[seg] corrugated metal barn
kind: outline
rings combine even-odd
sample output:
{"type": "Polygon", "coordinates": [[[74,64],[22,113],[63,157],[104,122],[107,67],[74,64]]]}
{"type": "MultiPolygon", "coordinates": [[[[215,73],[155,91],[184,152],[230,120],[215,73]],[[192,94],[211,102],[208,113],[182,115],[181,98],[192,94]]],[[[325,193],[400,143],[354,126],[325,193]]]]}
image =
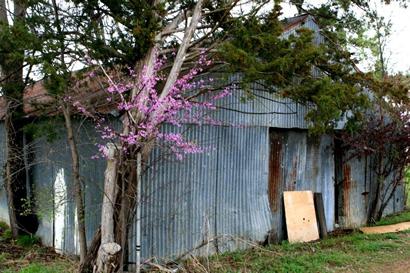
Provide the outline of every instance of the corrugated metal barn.
{"type": "MultiPolygon", "coordinates": [[[[222,102],[224,107],[231,109],[215,111],[214,118],[232,126],[186,125],[182,127],[164,126],[163,131],[182,131],[187,138],[210,148],[207,152],[188,156],[183,161],[175,161],[172,157],[156,160],[164,156],[159,149],[152,154],[152,164],[144,175],[142,198],[142,257],[147,258],[154,256],[164,258],[174,258],[191,251],[200,255],[246,247],[250,242],[279,241],[285,238],[282,192],[288,190],[311,190],[323,194],[327,230],[332,231],[337,223],[345,227],[357,227],[366,221],[368,195],[374,182],[366,159],[344,162],[342,153],[334,152],[335,145],[333,136],[309,137],[305,118],[307,107],[262,91],[254,86],[258,96],[243,103],[244,92],[236,90],[222,102]]],[[[34,188],[40,220],[40,225],[36,235],[40,236],[44,244],[55,247],[65,253],[76,254],[79,248],[77,240],[74,202],[71,178],[71,159],[65,133],[61,124],[60,137],[50,143],[41,138],[29,144],[33,159],[30,178],[34,188]]],[[[90,241],[99,224],[105,162],[101,160],[92,160],[91,156],[97,153],[95,143],[99,141],[92,124],[77,120],[76,124],[81,161],[81,174],[85,189],[87,237],[90,241]]],[[[386,213],[401,211],[404,207],[404,190],[401,185],[386,213]]],[[[7,204],[4,188],[0,187],[0,220],[7,220],[7,204]]],[[[0,123],[0,164],[4,165],[5,148],[4,125],[0,123]]],[[[134,262],[134,230],[130,235],[130,263],[134,262]]],[[[311,24],[309,16],[305,24],[311,24]]]]}
{"type": "MultiPolygon", "coordinates": [[[[369,167],[365,160],[354,160],[342,164],[334,151],[334,142],[331,136],[309,138],[304,116],[306,108],[289,101],[266,94],[272,100],[256,99],[243,104],[240,100],[241,91],[237,91],[223,103],[233,109],[262,113],[275,110],[286,114],[268,114],[250,115],[226,110],[215,113],[219,118],[242,126],[231,126],[187,125],[181,128],[164,126],[165,131],[183,131],[187,138],[212,148],[206,153],[191,155],[181,161],[166,159],[152,165],[145,174],[143,183],[142,222],[142,257],[175,257],[194,249],[197,255],[246,247],[247,242],[264,242],[268,236],[271,241],[278,241],[285,238],[282,193],[286,190],[310,190],[323,193],[327,227],[330,232],[339,219],[344,227],[354,227],[365,223],[367,211],[367,195],[363,192],[369,192],[372,185],[371,175],[364,174],[369,167]],[[340,190],[336,184],[337,169],[343,169],[341,181],[344,190],[340,190]],[[336,211],[341,199],[345,210],[338,220],[336,211]],[[342,198],[336,198],[337,190],[342,198]]],[[[75,254],[78,250],[73,193],[71,182],[71,160],[66,138],[62,128],[60,137],[51,143],[41,139],[30,144],[34,158],[31,178],[37,199],[37,205],[41,219],[37,233],[46,245],[53,246],[65,253],[75,254]]],[[[95,143],[99,140],[91,124],[77,121],[81,157],[81,173],[85,189],[87,236],[90,241],[99,223],[105,161],[90,159],[96,152],[95,143]]],[[[404,195],[401,187],[388,209],[388,213],[402,210],[404,206],[404,195]]],[[[1,218],[6,218],[7,212],[4,189],[0,189],[1,218]]],[[[134,232],[130,234],[130,260],[133,261],[134,232]]],[[[152,155],[153,161],[162,156],[159,150],[152,155]]],[[[1,133],[4,125],[0,125],[1,133]]]]}

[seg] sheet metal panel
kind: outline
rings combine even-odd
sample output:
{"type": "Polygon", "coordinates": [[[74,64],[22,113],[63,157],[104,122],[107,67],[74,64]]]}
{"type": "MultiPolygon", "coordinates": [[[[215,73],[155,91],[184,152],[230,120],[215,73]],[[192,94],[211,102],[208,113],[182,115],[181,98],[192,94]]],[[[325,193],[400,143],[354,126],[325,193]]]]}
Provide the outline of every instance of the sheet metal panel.
{"type": "MultiPolygon", "coordinates": [[[[232,250],[247,246],[246,241],[264,241],[270,232],[284,226],[281,199],[279,195],[278,210],[273,210],[269,200],[268,176],[269,172],[269,130],[265,127],[247,127],[241,128],[217,126],[186,126],[180,127],[164,126],[163,131],[170,132],[178,131],[183,133],[187,139],[196,141],[203,147],[208,147],[207,152],[195,155],[189,155],[182,161],[176,161],[172,155],[164,158],[164,153],[157,150],[152,155],[152,165],[144,174],[142,200],[142,257],[147,258],[153,256],[165,258],[174,258],[188,251],[196,249],[195,254],[204,255],[218,251],[232,250]],[[199,247],[208,241],[213,241],[208,247],[199,247]],[[160,163],[154,164],[161,157],[160,163]]],[[[326,150],[332,142],[331,137],[323,137],[319,143],[311,143],[305,130],[280,130],[282,137],[280,172],[284,185],[276,191],[280,196],[284,189],[304,190],[309,189],[323,192],[329,231],[333,226],[333,217],[332,188],[327,181],[333,171],[332,154],[326,150]]],[[[93,133],[92,135],[85,124],[79,142],[82,164],[81,174],[86,186],[85,190],[87,234],[89,241],[98,224],[102,195],[102,185],[105,162],[90,160],[95,150],[93,133]]],[[[36,156],[38,163],[34,169],[35,184],[49,186],[55,184],[59,171],[64,170],[64,181],[70,190],[71,170],[69,150],[63,137],[52,143],[42,142],[37,145],[36,156]]],[[[77,237],[74,232],[76,224],[72,197],[67,196],[68,201],[64,208],[63,249],[64,253],[78,253],[77,237]]],[[[42,219],[38,233],[48,245],[52,246],[56,241],[56,226],[53,220],[42,219]]],[[[130,232],[130,262],[135,261],[135,229],[130,232]]],[[[279,232],[278,239],[284,239],[284,234],[279,232]]]]}
{"type": "MultiPolygon", "coordinates": [[[[288,98],[283,98],[276,93],[268,92],[261,84],[255,83],[251,87],[253,96],[250,98],[248,93],[237,86],[232,88],[231,95],[217,101],[218,111],[210,112],[209,115],[216,121],[229,126],[243,127],[250,126],[288,128],[295,128],[308,129],[309,123],[304,119],[309,110],[308,106],[296,103],[288,98]]],[[[238,82],[241,76],[238,74],[230,77],[229,82],[238,82]]]]}
{"type": "MultiPolygon", "coordinates": [[[[166,155],[162,152],[155,150],[152,156],[152,162],[157,161],[161,157],[161,161],[151,166],[144,174],[142,204],[142,257],[149,257],[153,256],[165,258],[174,258],[188,251],[198,249],[193,253],[202,254],[208,251],[214,252],[206,248],[198,248],[204,241],[211,240],[215,237],[215,202],[217,163],[218,127],[206,126],[185,126],[178,128],[170,126],[163,126],[163,132],[180,132],[184,134],[187,140],[194,140],[203,147],[208,147],[208,151],[200,154],[188,155],[181,161],[175,160],[174,155],[166,155]]],[[[133,250],[135,245],[135,231],[131,235],[130,245],[133,250]]],[[[135,262],[135,253],[132,251],[130,259],[135,262]]]]}
{"type": "Polygon", "coordinates": [[[216,194],[217,202],[217,214],[216,231],[217,235],[221,237],[217,242],[218,250],[223,251],[237,249],[242,247],[250,246],[245,242],[263,241],[271,228],[271,213],[269,208],[267,183],[268,179],[268,160],[269,156],[268,141],[268,132],[267,128],[259,127],[238,129],[234,128],[225,127],[221,129],[219,140],[220,144],[218,151],[218,164],[219,168],[217,180],[217,190],[216,194]]]}
{"type": "MultiPolygon", "coordinates": [[[[36,235],[41,237],[44,244],[50,246],[54,246],[59,249],[64,253],[75,254],[79,253],[78,236],[76,229],[78,224],[76,219],[73,183],[72,185],[71,157],[64,130],[60,130],[57,139],[52,142],[48,142],[43,139],[36,140],[33,145],[35,155],[33,171],[33,181],[37,204],[40,216],[40,225],[36,235]],[[64,194],[57,185],[57,184],[62,184],[66,191],[64,194]]],[[[91,159],[91,156],[96,154],[97,150],[94,144],[96,135],[91,126],[83,124],[78,128],[80,122],[75,122],[79,134],[77,138],[78,146],[80,154],[80,172],[82,183],[86,186],[83,188],[86,213],[85,219],[87,228],[86,233],[88,243],[92,240],[94,233],[100,222],[100,212],[102,197],[102,189],[105,164],[104,160],[97,160],[91,159]]]]}
{"type": "Polygon", "coordinates": [[[273,241],[281,240],[285,238],[284,223],[283,198],[283,191],[306,190],[310,190],[314,192],[321,192],[323,197],[327,227],[328,231],[334,230],[334,178],[334,163],[332,150],[333,146],[333,139],[329,135],[314,139],[310,138],[306,130],[286,130],[273,128],[270,130],[271,140],[271,162],[269,191],[274,193],[270,197],[270,203],[274,204],[272,210],[274,214],[274,227],[271,233],[273,241]]]}
{"type": "MultiPolygon", "coordinates": [[[[369,157],[355,158],[343,162],[341,169],[342,170],[340,179],[342,184],[341,193],[341,198],[339,201],[342,205],[341,223],[343,227],[355,228],[366,224],[371,200],[373,200],[375,195],[377,184],[377,180],[376,175],[373,170],[374,162],[374,158],[370,156],[369,157]]],[[[404,184],[402,183],[398,185],[397,189],[392,198],[389,202],[383,214],[386,215],[403,211],[405,207],[405,191],[404,184]]]]}
{"type": "Polygon", "coordinates": [[[0,221],[6,222],[7,223],[9,222],[8,209],[6,193],[6,190],[3,183],[3,177],[4,167],[3,167],[6,162],[6,133],[5,129],[4,124],[3,122],[0,122],[0,221]]]}

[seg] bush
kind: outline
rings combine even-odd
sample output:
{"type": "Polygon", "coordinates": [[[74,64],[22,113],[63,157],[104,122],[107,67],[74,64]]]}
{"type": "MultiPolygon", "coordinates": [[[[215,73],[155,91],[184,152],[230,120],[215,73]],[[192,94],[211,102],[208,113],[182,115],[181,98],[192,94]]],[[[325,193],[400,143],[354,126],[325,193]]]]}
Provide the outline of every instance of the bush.
{"type": "Polygon", "coordinates": [[[4,222],[0,221],[0,236],[2,236],[8,229],[9,231],[9,229],[8,225],[4,222]]]}
{"type": "Polygon", "coordinates": [[[1,235],[0,233],[0,237],[3,239],[8,240],[12,239],[12,233],[10,229],[6,229],[1,235]]]}
{"type": "Polygon", "coordinates": [[[4,222],[0,221],[0,230],[5,230],[9,229],[9,226],[4,222]]]}
{"type": "Polygon", "coordinates": [[[30,235],[22,235],[18,237],[16,241],[16,244],[23,247],[32,247],[32,246],[40,243],[40,239],[38,237],[30,235]]]}

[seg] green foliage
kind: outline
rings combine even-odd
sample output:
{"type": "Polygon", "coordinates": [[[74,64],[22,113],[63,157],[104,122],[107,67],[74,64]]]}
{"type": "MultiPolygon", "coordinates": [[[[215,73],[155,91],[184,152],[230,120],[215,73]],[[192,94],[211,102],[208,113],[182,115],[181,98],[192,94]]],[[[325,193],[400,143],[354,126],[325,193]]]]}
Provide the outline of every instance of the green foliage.
{"type": "Polygon", "coordinates": [[[30,123],[25,125],[23,129],[25,133],[29,138],[34,139],[44,137],[49,142],[54,141],[61,137],[59,130],[63,125],[61,116],[56,116],[54,117],[47,117],[37,118],[36,122],[30,123]]]}
{"type": "Polygon", "coordinates": [[[0,236],[4,239],[7,240],[11,240],[12,238],[12,231],[10,229],[6,229],[5,232],[0,236]]]}
{"type": "Polygon", "coordinates": [[[151,1],[119,1],[113,0],[93,1],[73,0],[77,7],[82,7],[80,15],[74,23],[80,26],[82,34],[79,39],[79,42],[87,47],[89,53],[93,59],[100,60],[106,65],[116,63],[120,63],[132,66],[140,59],[141,59],[153,43],[155,33],[159,28],[160,16],[164,11],[163,5],[152,5],[151,1]],[[109,25],[102,31],[100,20],[104,17],[105,18],[109,17],[117,24],[109,25]],[[105,6],[101,9],[101,2],[105,6]],[[85,20],[90,23],[84,24],[85,20]]]}
{"type": "Polygon", "coordinates": [[[12,233],[9,227],[6,223],[0,221],[0,241],[3,240],[11,240],[12,238],[12,233]]]}
{"type": "Polygon", "coordinates": [[[0,221],[0,230],[6,231],[5,230],[9,229],[9,226],[4,222],[0,221]]]}
{"type": "Polygon", "coordinates": [[[291,35],[287,38],[282,37],[283,30],[282,23],[278,19],[280,12],[280,7],[276,5],[273,10],[263,18],[252,17],[246,20],[242,19],[236,21],[232,31],[232,38],[227,40],[220,48],[222,58],[230,64],[230,72],[240,72],[243,77],[241,81],[242,87],[246,88],[251,82],[260,81],[267,90],[292,99],[302,104],[307,104],[313,106],[306,117],[311,125],[310,133],[317,134],[327,132],[335,128],[338,121],[347,117],[352,121],[360,121],[363,112],[369,105],[369,98],[363,93],[364,83],[362,76],[354,73],[349,57],[346,52],[335,50],[334,46],[330,41],[320,44],[314,44],[315,33],[310,30],[302,28],[297,31],[296,35],[291,35]],[[320,72],[321,76],[313,76],[313,68],[320,72]]]}
{"type": "Polygon", "coordinates": [[[0,253],[0,264],[2,264],[6,262],[8,257],[8,254],[6,253],[0,253]]]}
{"type": "Polygon", "coordinates": [[[38,237],[31,235],[20,235],[16,240],[16,244],[23,247],[31,247],[40,243],[40,239],[38,237]]]}
{"type": "Polygon", "coordinates": [[[221,56],[226,61],[230,63],[230,72],[241,72],[244,78],[242,83],[250,83],[262,79],[266,86],[270,87],[272,92],[285,86],[289,86],[294,80],[295,74],[299,77],[311,76],[311,61],[320,55],[321,49],[312,43],[313,33],[306,29],[300,30],[297,36],[293,35],[286,40],[281,37],[283,30],[282,26],[278,19],[279,13],[279,8],[277,5],[274,10],[263,18],[252,17],[248,19],[239,18],[235,21],[230,34],[232,38],[227,40],[220,48],[221,56]]]}

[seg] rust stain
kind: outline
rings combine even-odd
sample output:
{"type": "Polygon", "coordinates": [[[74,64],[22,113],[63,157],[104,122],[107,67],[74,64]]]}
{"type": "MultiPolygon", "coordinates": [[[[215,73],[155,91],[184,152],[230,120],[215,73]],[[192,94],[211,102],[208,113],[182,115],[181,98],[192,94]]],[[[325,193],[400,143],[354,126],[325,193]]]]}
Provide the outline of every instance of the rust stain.
{"type": "Polygon", "coordinates": [[[315,181],[319,174],[319,166],[320,158],[319,154],[320,146],[317,144],[312,147],[313,154],[312,159],[312,177],[312,181],[315,181]]]}
{"type": "Polygon", "coordinates": [[[351,181],[351,169],[349,165],[348,164],[344,164],[346,165],[343,165],[343,202],[344,216],[346,217],[346,221],[349,218],[350,214],[350,199],[351,181]]]}
{"type": "Polygon", "coordinates": [[[282,183],[281,159],[282,147],[282,139],[279,135],[275,134],[271,134],[270,141],[270,146],[269,169],[269,174],[268,195],[270,208],[274,212],[278,211],[280,202],[280,187],[282,183]]]}
{"type": "Polygon", "coordinates": [[[298,159],[298,155],[295,155],[292,160],[292,167],[290,175],[290,178],[286,186],[288,192],[289,191],[294,191],[296,187],[297,179],[297,175],[298,159]]]}
{"type": "Polygon", "coordinates": [[[312,181],[316,181],[318,177],[319,173],[320,155],[320,139],[318,138],[308,137],[308,141],[307,143],[308,147],[312,147],[310,149],[310,153],[312,168],[311,175],[310,177],[312,181]]]}

